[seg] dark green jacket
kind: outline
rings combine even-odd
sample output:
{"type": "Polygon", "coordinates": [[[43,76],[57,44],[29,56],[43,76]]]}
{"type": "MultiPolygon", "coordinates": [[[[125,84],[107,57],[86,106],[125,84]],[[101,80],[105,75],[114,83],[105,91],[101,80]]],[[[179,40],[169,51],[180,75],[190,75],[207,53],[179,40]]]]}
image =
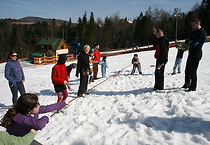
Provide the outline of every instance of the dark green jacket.
{"type": "Polygon", "coordinates": [[[33,140],[35,136],[34,133],[30,132],[22,137],[17,137],[13,135],[10,135],[8,132],[4,131],[0,131],[0,144],[3,145],[30,145],[33,140]]]}

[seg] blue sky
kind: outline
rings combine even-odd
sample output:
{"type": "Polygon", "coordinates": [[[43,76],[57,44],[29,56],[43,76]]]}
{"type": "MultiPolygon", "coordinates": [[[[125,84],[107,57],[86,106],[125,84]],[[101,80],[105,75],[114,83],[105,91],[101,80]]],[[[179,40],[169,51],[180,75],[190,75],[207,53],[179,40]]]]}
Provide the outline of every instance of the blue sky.
{"type": "Polygon", "coordinates": [[[186,12],[190,11],[197,1],[200,4],[203,0],[0,0],[0,18],[13,18],[17,19],[22,18],[28,16],[36,16],[46,18],[52,18],[65,20],[69,20],[70,16],[72,18],[72,22],[77,22],[78,18],[83,17],[85,10],[87,13],[87,18],[89,18],[90,13],[93,12],[95,20],[99,17],[103,19],[107,16],[109,17],[116,13],[122,18],[128,17],[131,20],[137,17],[142,11],[145,15],[145,11],[151,6],[152,10],[156,7],[160,9],[162,8],[168,12],[173,12],[174,8],[181,8],[181,12],[186,12]]]}

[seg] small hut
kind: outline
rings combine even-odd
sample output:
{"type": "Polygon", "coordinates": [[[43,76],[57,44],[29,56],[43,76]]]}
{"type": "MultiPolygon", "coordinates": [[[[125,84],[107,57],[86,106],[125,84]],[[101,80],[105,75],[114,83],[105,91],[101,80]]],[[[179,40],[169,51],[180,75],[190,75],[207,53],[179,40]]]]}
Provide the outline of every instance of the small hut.
{"type": "Polygon", "coordinates": [[[37,50],[37,52],[42,52],[47,56],[55,56],[53,55],[58,56],[60,54],[68,54],[69,50],[68,51],[68,46],[66,42],[63,38],[44,38],[42,39],[41,39],[36,48],[37,50]]]}

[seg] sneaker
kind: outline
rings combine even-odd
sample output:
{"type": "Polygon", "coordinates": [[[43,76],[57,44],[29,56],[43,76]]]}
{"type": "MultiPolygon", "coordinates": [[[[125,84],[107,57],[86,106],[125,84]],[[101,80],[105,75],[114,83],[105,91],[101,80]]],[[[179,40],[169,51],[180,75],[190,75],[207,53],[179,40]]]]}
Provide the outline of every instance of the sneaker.
{"type": "Polygon", "coordinates": [[[153,91],[159,90],[163,90],[163,88],[153,88],[153,91]]]}
{"type": "Polygon", "coordinates": [[[80,98],[82,97],[83,98],[86,98],[82,95],[80,96],[76,96],[80,98]]]}
{"type": "Polygon", "coordinates": [[[182,88],[186,89],[190,87],[184,84],[181,88],[182,88]]]}
{"type": "Polygon", "coordinates": [[[171,75],[175,75],[176,73],[173,72],[171,75]]]}
{"type": "Polygon", "coordinates": [[[159,90],[157,88],[153,88],[153,91],[159,90]]]}
{"type": "Polygon", "coordinates": [[[187,92],[195,91],[197,90],[189,89],[184,91],[187,92]]]}

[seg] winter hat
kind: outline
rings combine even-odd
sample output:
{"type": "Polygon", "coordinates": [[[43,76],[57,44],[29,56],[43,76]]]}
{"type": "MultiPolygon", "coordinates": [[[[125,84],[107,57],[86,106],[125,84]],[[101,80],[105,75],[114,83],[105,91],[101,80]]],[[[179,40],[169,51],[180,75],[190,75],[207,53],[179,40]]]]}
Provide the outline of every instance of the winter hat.
{"type": "Polygon", "coordinates": [[[64,54],[60,54],[59,56],[58,63],[62,64],[66,64],[65,63],[67,59],[66,55],[64,54]]]}
{"type": "Polygon", "coordinates": [[[105,56],[104,55],[102,60],[106,60],[107,57],[105,56]]]}

